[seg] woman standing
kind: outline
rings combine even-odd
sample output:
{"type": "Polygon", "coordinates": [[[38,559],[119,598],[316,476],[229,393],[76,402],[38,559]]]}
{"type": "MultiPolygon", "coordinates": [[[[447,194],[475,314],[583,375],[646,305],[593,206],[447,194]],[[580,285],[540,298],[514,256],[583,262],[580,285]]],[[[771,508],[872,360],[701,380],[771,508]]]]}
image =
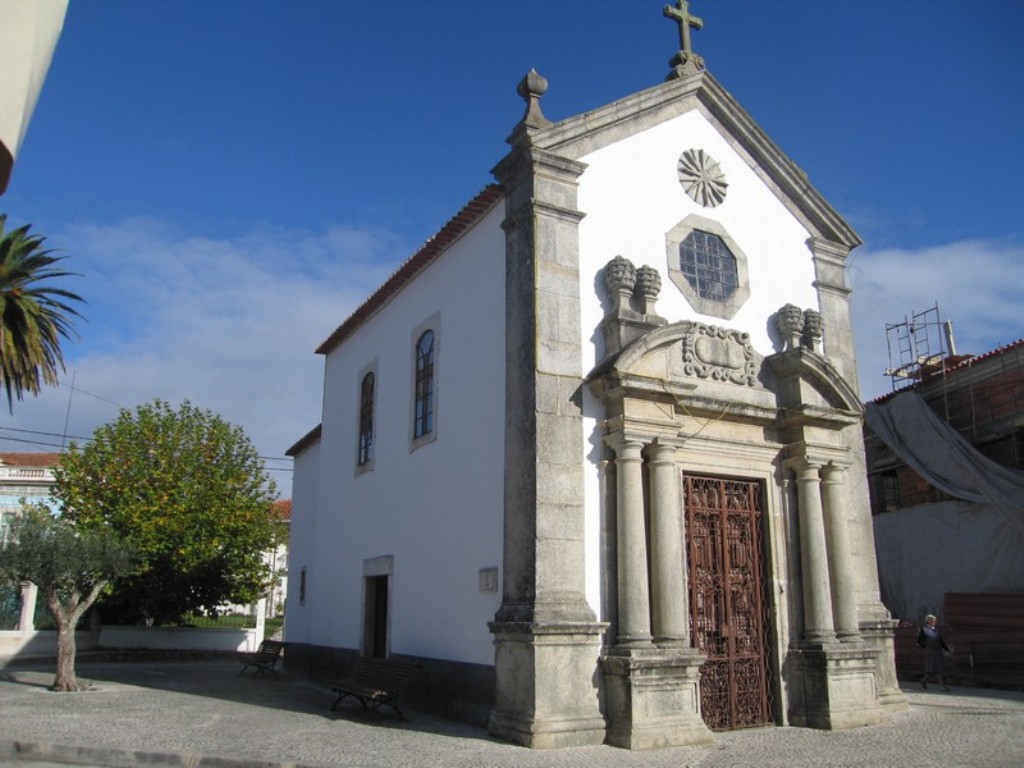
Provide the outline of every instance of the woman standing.
{"type": "Polygon", "coordinates": [[[925,673],[921,680],[922,687],[926,689],[929,677],[935,676],[944,691],[950,691],[944,681],[944,653],[950,650],[944,641],[937,625],[936,615],[928,614],[925,619],[925,626],[919,630],[917,641],[920,647],[924,648],[924,659],[925,673]]]}

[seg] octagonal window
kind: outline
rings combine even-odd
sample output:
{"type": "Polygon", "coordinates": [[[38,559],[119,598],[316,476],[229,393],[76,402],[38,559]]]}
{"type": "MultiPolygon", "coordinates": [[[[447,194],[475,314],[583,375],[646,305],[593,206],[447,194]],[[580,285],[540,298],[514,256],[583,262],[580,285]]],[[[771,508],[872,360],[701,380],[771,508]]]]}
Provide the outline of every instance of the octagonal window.
{"type": "Polygon", "coordinates": [[[701,298],[713,301],[724,302],[729,300],[734,294],[738,286],[738,275],[736,258],[719,235],[699,230],[693,230],[680,245],[680,271],[701,298]]]}
{"type": "Polygon", "coordinates": [[[749,290],[746,255],[718,222],[696,215],[690,215],[666,233],[666,242],[669,277],[695,310],[708,315],[730,319],[749,298],[749,290]]]}

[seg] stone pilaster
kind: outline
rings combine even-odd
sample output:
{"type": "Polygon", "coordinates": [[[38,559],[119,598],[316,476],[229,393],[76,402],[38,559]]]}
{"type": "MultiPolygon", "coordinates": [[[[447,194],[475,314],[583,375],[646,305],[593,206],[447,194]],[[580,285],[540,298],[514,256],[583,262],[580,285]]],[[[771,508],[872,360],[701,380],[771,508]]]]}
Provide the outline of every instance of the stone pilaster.
{"type": "Polygon", "coordinates": [[[811,238],[806,242],[812,253],[815,270],[815,287],[817,291],[822,323],[825,329],[823,353],[837,368],[849,384],[856,390],[858,381],[855,359],[854,338],[849,303],[850,290],[846,276],[846,260],[851,249],[849,245],[818,238],[811,238]]]}
{"type": "Polygon", "coordinates": [[[863,646],[844,646],[816,649],[807,648],[794,652],[790,659],[795,671],[794,679],[797,690],[793,691],[794,704],[790,719],[791,725],[832,730],[838,730],[880,723],[883,717],[876,693],[875,672],[876,652],[863,646]]]}
{"type": "Polygon", "coordinates": [[[662,650],[653,655],[607,656],[602,659],[609,724],[607,740],[610,745],[631,749],[641,749],[711,743],[714,737],[700,717],[699,696],[700,668],[704,660],[695,649],[662,650]]]}
{"type": "Polygon", "coordinates": [[[894,647],[894,629],[897,623],[894,619],[872,618],[860,622],[860,632],[862,640],[866,646],[874,651],[876,660],[875,673],[876,695],[884,713],[908,710],[909,704],[907,698],[900,688],[896,673],[894,647]]]}
{"type": "Polygon", "coordinates": [[[503,602],[490,627],[495,639],[495,705],[489,729],[499,737],[531,747],[559,747],[602,743],[605,731],[595,676],[604,624],[598,622],[585,597],[584,562],[584,509],[578,490],[582,485],[584,446],[579,394],[581,349],[578,236],[577,179],[585,165],[533,147],[532,136],[546,125],[535,102],[542,91],[526,78],[524,89],[532,101],[526,117],[513,133],[511,153],[493,170],[506,196],[506,395],[503,602]]]}

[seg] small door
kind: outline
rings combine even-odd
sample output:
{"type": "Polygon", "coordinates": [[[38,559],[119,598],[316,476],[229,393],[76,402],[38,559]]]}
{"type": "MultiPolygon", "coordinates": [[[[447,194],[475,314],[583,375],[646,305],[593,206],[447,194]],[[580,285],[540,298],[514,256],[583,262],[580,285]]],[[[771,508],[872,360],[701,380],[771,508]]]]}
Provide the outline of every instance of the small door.
{"type": "Polygon", "coordinates": [[[388,657],[388,649],[389,581],[390,576],[385,575],[366,577],[364,613],[364,636],[363,651],[364,655],[382,658],[388,657]]]}
{"type": "Polygon", "coordinates": [[[767,620],[764,578],[763,519],[760,482],[712,477],[684,476],[684,497],[689,574],[691,627],[693,643],[708,659],[702,668],[700,686],[702,715],[705,722],[712,730],[725,730],[771,724],[767,643],[767,620]]]}

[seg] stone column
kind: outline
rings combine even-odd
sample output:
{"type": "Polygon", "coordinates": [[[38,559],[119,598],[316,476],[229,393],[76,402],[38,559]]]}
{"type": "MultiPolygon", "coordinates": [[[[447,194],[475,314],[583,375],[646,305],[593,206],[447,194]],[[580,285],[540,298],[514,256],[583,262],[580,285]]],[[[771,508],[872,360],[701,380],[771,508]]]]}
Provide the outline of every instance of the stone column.
{"type": "Polygon", "coordinates": [[[647,542],[645,522],[642,477],[642,442],[625,438],[615,446],[617,475],[617,523],[618,637],[616,645],[617,649],[644,649],[652,646],[648,581],[647,542]]]}
{"type": "Polygon", "coordinates": [[[652,629],[655,643],[660,647],[689,647],[688,587],[686,573],[686,561],[679,489],[679,472],[675,459],[675,446],[657,441],[650,449],[651,457],[648,464],[650,470],[651,528],[651,551],[652,629]]]}
{"type": "Polygon", "coordinates": [[[819,644],[835,639],[829,583],[829,573],[819,471],[821,465],[806,459],[800,459],[794,464],[798,493],[798,509],[800,532],[804,633],[804,643],[819,644]]]}
{"type": "Polygon", "coordinates": [[[846,497],[843,479],[845,468],[832,462],[822,469],[822,493],[829,558],[828,562],[832,593],[833,616],[836,633],[840,640],[848,642],[860,639],[857,611],[856,581],[847,528],[846,511],[846,497]]]}
{"type": "Polygon", "coordinates": [[[611,440],[617,454],[617,514],[619,635],[617,643],[602,660],[605,686],[605,710],[608,721],[607,744],[634,749],[709,743],[714,738],[700,716],[700,669],[704,659],[697,649],[687,647],[688,627],[678,480],[673,447],[658,442],[650,447],[649,466],[651,573],[650,578],[653,607],[648,597],[648,566],[642,479],[642,442],[619,435],[611,440]],[[652,614],[655,638],[651,637],[652,614]]]}

